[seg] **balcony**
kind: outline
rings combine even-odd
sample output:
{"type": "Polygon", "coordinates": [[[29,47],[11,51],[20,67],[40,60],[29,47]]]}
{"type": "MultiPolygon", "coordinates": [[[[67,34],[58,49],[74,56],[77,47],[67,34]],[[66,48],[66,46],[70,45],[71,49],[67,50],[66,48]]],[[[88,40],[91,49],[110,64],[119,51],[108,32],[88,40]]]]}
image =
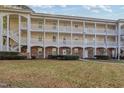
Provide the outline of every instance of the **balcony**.
{"type": "Polygon", "coordinates": [[[22,37],[21,40],[21,45],[27,45],[27,38],[22,37]]]}
{"type": "Polygon", "coordinates": [[[66,47],[70,47],[71,45],[71,40],[59,40],[59,46],[66,47]]]}
{"type": "Polygon", "coordinates": [[[72,46],[75,47],[82,47],[83,45],[83,41],[81,40],[73,40],[72,42],[72,46]]]}
{"type": "Polygon", "coordinates": [[[56,25],[45,25],[44,27],[44,31],[47,32],[58,32],[58,29],[56,25]]]}
{"type": "Polygon", "coordinates": [[[88,41],[86,42],[85,40],[84,45],[87,47],[94,47],[95,46],[95,42],[93,41],[88,41]]]}
{"type": "Polygon", "coordinates": [[[85,33],[88,34],[94,34],[94,29],[92,28],[85,28],[85,33]]]}
{"type": "Polygon", "coordinates": [[[43,32],[44,28],[43,30],[43,25],[35,24],[31,24],[31,30],[33,31],[37,31],[35,32],[39,31],[37,32],[43,32]]]}
{"type": "Polygon", "coordinates": [[[107,35],[117,35],[117,34],[116,30],[110,30],[112,29],[108,30],[110,29],[107,30],[107,35]]]}
{"type": "Polygon", "coordinates": [[[96,46],[99,47],[105,47],[107,43],[104,41],[96,41],[96,46]]]}
{"type": "Polygon", "coordinates": [[[124,35],[124,30],[121,30],[121,35],[124,35]]]}
{"type": "Polygon", "coordinates": [[[117,47],[117,43],[116,42],[108,41],[107,42],[107,47],[117,47]]]}
{"type": "Polygon", "coordinates": [[[31,41],[31,45],[34,46],[43,46],[43,41],[39,41],[39,39],[36,39],[32,38],[31,41]]]}
{"type": "Polygon", "coordinates": [[[105,29],[97,29],[95,33],[98,35],[106,35],[106,33],[105,29]]]}
{"type": "Polygon", "coordinates": [[[79,27],[78,28],[72,27],[72,33],[80,33],[78,34],[83,33],[83,28],[79,27]]]}
{"type": "Polygon", "coordinates": [[[65,33],[71,33],[71,26],[59,26],[59,31],[65,33]]]}
{"type": "Polygon", "coordinates": [[[57,40],[55,41],[51,40],[53,39],[48,39],[46,40],[45,41],[45,46],[57,46],[58,44],[57,40]]]}
{"type": "Polygon", "coordinates": [[[21,29],[26,30],[27,28],[27,23],[25,22],[21,22],[21,29]]]}

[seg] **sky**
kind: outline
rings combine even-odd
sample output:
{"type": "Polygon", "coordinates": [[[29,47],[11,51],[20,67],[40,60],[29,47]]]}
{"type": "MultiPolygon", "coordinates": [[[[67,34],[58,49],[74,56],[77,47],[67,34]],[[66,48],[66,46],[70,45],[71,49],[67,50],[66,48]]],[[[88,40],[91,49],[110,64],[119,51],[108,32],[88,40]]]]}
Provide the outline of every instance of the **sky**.
{"type": "Polygon", "coordinates": [[[113,19],[115,20],[120,19],[124,19],[124,6],[122,5],[32,5],[28,6],[31,7],[35,12],[40,13],[58,14],[63,15],[77,16],[84,17],[100,18],[105,19],[113,19]]]}

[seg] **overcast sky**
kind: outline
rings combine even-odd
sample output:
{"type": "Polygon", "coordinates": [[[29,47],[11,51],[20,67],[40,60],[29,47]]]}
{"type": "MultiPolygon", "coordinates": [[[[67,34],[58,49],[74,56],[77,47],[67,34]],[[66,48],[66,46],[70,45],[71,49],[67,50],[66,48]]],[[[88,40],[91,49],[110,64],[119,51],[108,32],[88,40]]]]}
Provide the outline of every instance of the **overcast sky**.
{"type": "Polygon", "coordinates": [[[106,6],[102,5],[81,5],[83,6],[79,5],[33,5],[35,6],[31,5],[33,6],[28,6],[31,7],[35,12],[42,13],[47,13],[54,14],[69,15],[75,16],[90,17],[96,18],[111,19],[124,19],[124,6],[118,5],[111,5],[113,6],[104,5],[106,6]]]}

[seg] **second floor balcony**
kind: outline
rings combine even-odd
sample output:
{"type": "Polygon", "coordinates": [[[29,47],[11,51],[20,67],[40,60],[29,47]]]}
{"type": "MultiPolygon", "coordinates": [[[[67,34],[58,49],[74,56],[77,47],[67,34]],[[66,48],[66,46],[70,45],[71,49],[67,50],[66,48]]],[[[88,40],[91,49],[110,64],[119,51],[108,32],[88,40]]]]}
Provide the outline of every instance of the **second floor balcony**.
{"type": "MultiPolygon", "coordinates": [[[[42,41],[37,39],[31,39],[31,46],[47,46],[45,47],[50,46],[54,46],[58,47],[56,46],[63,47],[72,47],[70,46],[75,47],[85,47],[83,46],[88,47],[96,47],[94,46],[99,47],[107,47],[105,46],[110,47],[116,47],[117,46],[117,42],[111,41],[106,41],[108,42],[102,41],[90,41],[76,40],[71,40],[73,41],[69,40],[61,40],[57,41],[59,40],[54,40],[54,41],[50,39],[46,39],[45,42],[43,39],[42,41]]],[[[22,38],[21,40],[21,44],[23,45],[27,45],[27,39],[26,38],[22,38]]]]}

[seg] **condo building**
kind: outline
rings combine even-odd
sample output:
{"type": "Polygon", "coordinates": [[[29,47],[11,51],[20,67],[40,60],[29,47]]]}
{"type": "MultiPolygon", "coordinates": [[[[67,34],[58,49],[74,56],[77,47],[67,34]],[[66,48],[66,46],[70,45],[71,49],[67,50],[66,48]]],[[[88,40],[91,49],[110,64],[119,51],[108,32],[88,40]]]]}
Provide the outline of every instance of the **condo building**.
{"type": "Polygon", "coordinates": [[[77,55],[81,57],[79,58],[94,58],[94,55],[107,55],[113,58],[116,58],[124,55],[124,21],[123,19],[115,20],[102,19],[83,17],[72,16],[60,15],[37,13],[35,12],[27,6],[21,5],[1,5],[0,8],[0,51],[12,51],[19,52],[24,55],[26,55],[30,58],[31,56],[35,56],[37,58],[47,58],[49,54],[50,55],[77,55]]]}

